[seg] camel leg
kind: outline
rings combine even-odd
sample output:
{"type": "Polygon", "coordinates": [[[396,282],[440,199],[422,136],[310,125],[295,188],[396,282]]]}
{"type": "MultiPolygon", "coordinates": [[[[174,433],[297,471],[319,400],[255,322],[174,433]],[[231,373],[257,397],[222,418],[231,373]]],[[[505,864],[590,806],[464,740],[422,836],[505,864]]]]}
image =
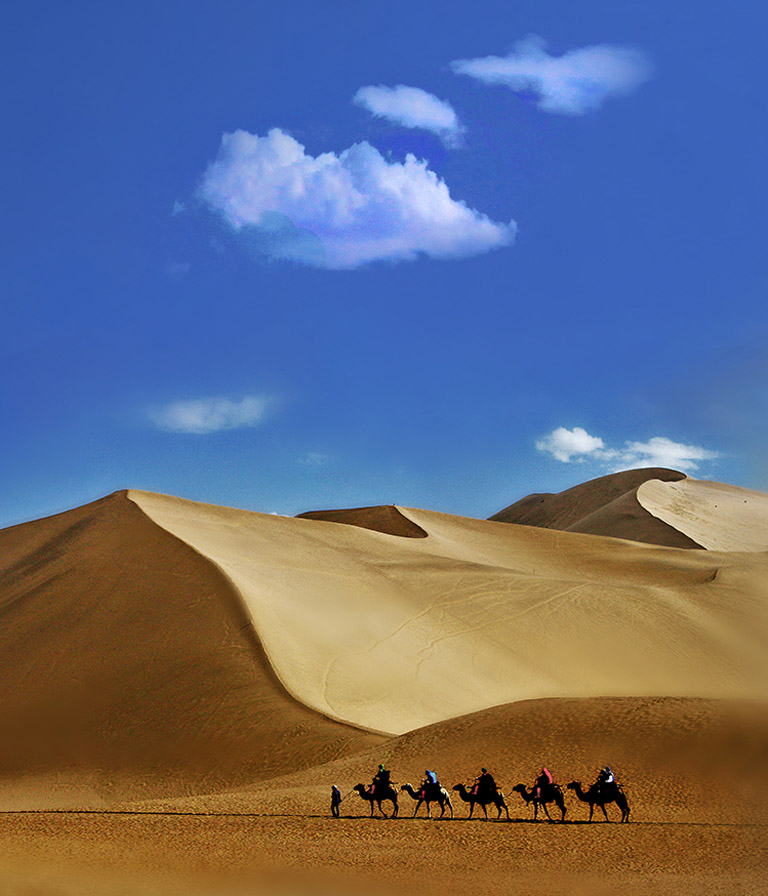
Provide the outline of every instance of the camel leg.
{"type": "Polygon", "coordinates": [[[474,808],[474,802],[470,802],[469,819],[471,819],[473,814],[474,808]]]}
{"type": "Polygon", "coordinates": [[[602,810],[606,821],[609,822],[610,820],[607,814],[605,804],[602,804],[601,807],[602,810]]]}
{"type": "Polygon", "coordinates": [[[589,822],[591,823],[593,819],[594,805],[595,804],[590,802],[590,807],[589,822]]]}
{"type": "Polygon", "coordinates": [[[484,812],[485,818],[485,820],[488,820],[487,808],[485,804],[481,804],[482,807],[484,812]]]}
{"type": "Polygon", "coordinates": [[[552,819],[548,810],[547,804],[543,802],[542,804],[542,808],[543,808],[548,820],[549,820],[551,823],[552,819]]]}

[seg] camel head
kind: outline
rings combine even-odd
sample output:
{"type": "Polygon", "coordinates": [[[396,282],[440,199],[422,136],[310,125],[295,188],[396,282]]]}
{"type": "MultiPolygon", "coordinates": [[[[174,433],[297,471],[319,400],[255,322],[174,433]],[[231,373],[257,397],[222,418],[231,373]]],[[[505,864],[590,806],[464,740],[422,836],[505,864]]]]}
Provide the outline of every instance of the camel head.
{"type": "Polygon", "coordinates": [[[366,789],[365,785],[361,784],[357,784],[353,789],[355,791],[360,793],[364,793],[366,789]]]}
{"type": "Polygon", "coordinates": [[[576,789],[581,788],[581,782],[579,781],[574,780],[567,784],[567,789],[576,790],[576,789]]]}
{"type": "Polygon", "coordinates": [[[526,786],[521,783],[516,785],[512,788],[513,792],[518,792],[522,794],[526,793],[526,786]]]}
{"type": "Polygon", "coordinates": [[[410,783],[406,783],[401,785],[399,789],[401,792],[406,791],[408,791],[413,789],[411,784],[410,783]]]}
{"type": "Polygon", "coordinates": [[[457,784],[452,787],[453,792],[454,791],[459,792],[465,791],[466,789],[464,784],[457,784]]]}

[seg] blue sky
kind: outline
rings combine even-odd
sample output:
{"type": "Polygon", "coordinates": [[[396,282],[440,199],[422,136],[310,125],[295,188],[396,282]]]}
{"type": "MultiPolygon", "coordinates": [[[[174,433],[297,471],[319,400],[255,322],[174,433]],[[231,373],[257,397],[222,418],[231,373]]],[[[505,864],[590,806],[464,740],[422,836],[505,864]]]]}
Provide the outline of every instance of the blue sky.
{"type": "Polygon", "coordinates": [[[531,491],[555,491],[625,466],[664,462],[701,477],[767,490],[768,378],[766,287],[766,12],[754,2],[389,2],[160,2],[154,4],[9,2],[0,39],[3,105],[3,322],[0,344],[0,526],[42,516],[129,486],[263,511],[292,514],[310,509],[392,502],[485,517],[531,491]]]}

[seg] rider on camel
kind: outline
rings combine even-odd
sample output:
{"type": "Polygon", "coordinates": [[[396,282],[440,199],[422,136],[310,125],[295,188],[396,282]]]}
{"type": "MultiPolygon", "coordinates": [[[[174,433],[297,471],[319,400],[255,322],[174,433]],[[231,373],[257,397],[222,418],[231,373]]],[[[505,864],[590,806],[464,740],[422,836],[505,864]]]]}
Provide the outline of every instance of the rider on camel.
{"type": "Polygon", "coordinates": [[[607,789],[610,789],[610,786],[615,784],[615,777],[609,765],[599,771],[595,785],[598,792],[601,792],[607,789]]]}
{"type": "Polygon", "coordinates": [[[493,777],[484,766],[480,774],[476,777],[472,792],[476,796],[484,797],[492,795],[497,792],[497,786],[493,777]]]}
{"type": "Polygon", "coordinates": [[[550,790],[554,785],[552,774],[547,768],[542,768],[540,774],[537,778],[534,787],[534,798],[539,799],[541,798],[542,794],[550,790]]]}
{"type": "Polygon", "coordinates": [[[385,768],[384,764],[380,764],[378,770],[373,779],[369,792],[372,796],[377,789],[386,791],[390,786],[390,770],[385,768]]]}
{"type": "Polygon", "coordinates": [[[425,776],[421,783],[421,793],[425,796],[438,791],[439,785],[436,773],[427,769],[425,772],[425,776]]]}

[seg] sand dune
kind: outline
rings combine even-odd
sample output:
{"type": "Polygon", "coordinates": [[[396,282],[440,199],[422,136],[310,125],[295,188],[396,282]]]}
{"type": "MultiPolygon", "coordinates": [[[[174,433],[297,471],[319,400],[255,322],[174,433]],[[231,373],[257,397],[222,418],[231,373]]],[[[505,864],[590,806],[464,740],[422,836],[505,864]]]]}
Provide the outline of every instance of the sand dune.
{"type": "Polygon", "coordinates": [[[217,565],[239,592],[280,681],[298,700],[324,714],[361,727],[396,734],[486,707],[530,698],[647,695],[718,697],[762,697],[768,694],[768,556],[677,550],[568,532],[487,522],[403,508],[399,511],[428,534],[426,538],[404,538],[330,522],[274,517],[199,504],[142,492],[129,495],[153,520],[217,565]]]}
{"type": "Polygon", "coordinates": [[[669,482],[685,480],[684,474],[664,468],[646,468],[607,475],[556,494],[532,494],[490,517],[492,521],[512,523],[616,537],[679,548],[697,548],[702,546],[675,526],[662,519],[639,502],[637,496],[638,488],[650,480],[669,482]]]}
{"type": "Polygon", "coordinates": [[[696,541],[707,549],[722,551],[768,551],[768,494],[715,482],[686,479],[675,482],[647,481],[640,486],[637,493],[638,501],[648,512],[696,541]]]}
{"type": "Polygon", "coordinates": [[[570,532],[481,521],[404,508],[396,513],[426,535],[416,539],[328,521],[274,517],[134,491],[119,493],[68,513],[0,532],[3,702],[0,755],[8,779],[0,800],[10,805],[108,804],[113,800],[225,789],[326,762],[396,735],[483,709],[536,698],[675,697],[761,699],[768,695],[768,554],[678,550],[570,532]]]}
{"type": "Polygon", "coordinates": [[[427,533],[411,521],[396,507],[392,505],[307,512],[297,515],[298,519],[309,519],[347,524],[387,534],[405,537],[420,538],[426,537],[427,533]]]}
{"type": "MultiPolygon", "coordinates": [[[[504,791],[512,818],[532,819],[533,812],[512,789],[518,782],[530,787],[543,764],[563,786],[575,779],[589,786],[602,766],[610,763],[627,794],[634,822],[721,823],[735,824],[768,823],[764,794],[768,781],[768,715],[765,704],[686,698],[634,698],[537,699],[496,707],[431,725],[386,741],[375,748],[250,788],[217,794],[143,803],[142,809],[245,812],[256,806],[267,812],[287,811],[310,815],[325,811],[330,782],[338,782],[346,794],[357,781],[369,781],[380,761],[386,763],[398,783],[421,781],[425,766],[434,769],[449,790],[458,782],[470,783],[482,765],[489,768],[504,791]]],[[[586,820],[589,809],[571,793],[566,793],[567,819],[586,820]]],[[[344,813],[366,815],[369,807],[353,793],[344,803],[344,813]]],[[[468,807],[451,791],[456,816],[467,816],[468,807]]],[[[406,816],[413,814],[415,803],[404,793],[400,811],[406,816]]],[[[615,807],[608,813],[615,821],[620,816],[615,807]]]]}
{"type": "Polygon", "coordinates": [[[4,808],[108,804],[114,799],[221,788],[333,757],[346,750],[373,742],[370,736],[318,715],[286,694],[266,659],[241,599],[223,575],[190,548],[151,522],[122,492],[76,510],[0,532],[0,682],[0,765],[3,771],[0,805],[4,808]]]}
{"type": "MultiPolygon", "coordinates": [[[[764,792],[768,781],[768,552],[760,549],[765,497],[710,483],[644,480],[606,482],[599,501],[591,489],[577,491],[578,513],[559,500],[560,524],[615,527],[653,520],[710,550],[680,549],[554,528],[474,520],[406,508],[368,508],[289,519],[211,506],[143,492],[119,493],[70,512],[0,532],[0,769],[0,808],[34,813],[2,816],[0,888],[11,893],[147,893],[340,892],[434,891],[543,894],[762,893],[768,862],[764,792]],[[428,765],[450,786],[488,765],[506,789],[513,824],[411,822],[411,799],[403,797],[401,821],[370,822],[361,799],[345,800],[341,821],[327,819],[328,787],[368,780],[381,760],[400,782],[419,779],[428,765]],[[572,777],[588,782],[605,762],[613,765],[630,797],[633,825],[530,825],[530,810],[511,789],[547,764],[563,784],[572,777]],[[33,814],[44,807],[121,808],[130,814],[33,814]]],[[[567,819],[585,821],[588,810],[569,793],[567,819]]]]}

